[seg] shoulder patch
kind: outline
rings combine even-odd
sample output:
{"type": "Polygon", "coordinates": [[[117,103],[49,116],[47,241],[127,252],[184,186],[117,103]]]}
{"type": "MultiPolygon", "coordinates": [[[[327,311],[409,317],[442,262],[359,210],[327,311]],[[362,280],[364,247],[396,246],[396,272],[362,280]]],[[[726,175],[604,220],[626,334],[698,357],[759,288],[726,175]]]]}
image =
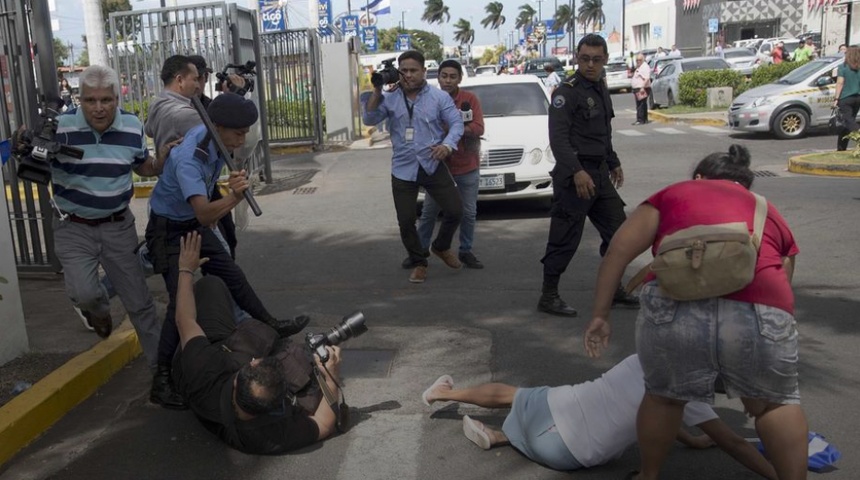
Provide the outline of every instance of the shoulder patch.
{"type": "Polygon", "coordinates": [[[552,104],[554,108],[562,108],[566,104],[566,100],[564,96],[560,94],[559,95],[555,95],[552,100],[552,104]]]}

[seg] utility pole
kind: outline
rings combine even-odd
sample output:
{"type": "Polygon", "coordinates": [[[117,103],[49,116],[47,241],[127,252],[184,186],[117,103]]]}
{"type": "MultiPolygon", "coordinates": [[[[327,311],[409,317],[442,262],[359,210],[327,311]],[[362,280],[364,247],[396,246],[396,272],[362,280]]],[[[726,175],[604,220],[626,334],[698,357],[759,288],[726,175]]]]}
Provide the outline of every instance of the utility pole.
{"type": "MultiPolygon", "coordinates": [[[[543,21],[542,12],[541,7],[544,0],[534,0],[538,5],[538,20],[537,24],[540,25],[543,21]]],[[[544,57],[546,56],[545,49],[546,37],[545,39],[546,31],[543,36],[543,40],[540,43],[540,48],[541,56],[544,57]]]]}
{"type": "Polygon", "coordinates": [[[98,0],[82,0],[84,8],[84,18],[88,52],[90,65],[96,65],[109,66],[106,45],[104,25],[104,20],[98,0]]]}
{"type": "Polygon", "coordinates": [[[404,30],[405,30],[405,15],[406,11],[404,10],[405,11],[401,11],[401,29],[404,30]]]}

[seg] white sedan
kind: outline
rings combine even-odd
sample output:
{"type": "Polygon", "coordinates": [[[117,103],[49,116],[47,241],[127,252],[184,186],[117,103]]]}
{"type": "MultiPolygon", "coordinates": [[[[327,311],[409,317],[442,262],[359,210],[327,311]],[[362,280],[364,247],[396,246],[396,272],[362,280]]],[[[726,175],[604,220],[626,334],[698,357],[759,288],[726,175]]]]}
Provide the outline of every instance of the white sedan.
{"type": "Polygon", "coordinates": [[[541,80],[533,75],[511,75],[507,76],[478,76],[465,79],[460,87],[476,95],[481,103],[485,124],[485,132],[482,137],[480,167],[479,200],[494,200],[514,198],[549,198],[552,194],[550,171],[556,163],[549,147],[548,120],[549,97],[541,80]]]}

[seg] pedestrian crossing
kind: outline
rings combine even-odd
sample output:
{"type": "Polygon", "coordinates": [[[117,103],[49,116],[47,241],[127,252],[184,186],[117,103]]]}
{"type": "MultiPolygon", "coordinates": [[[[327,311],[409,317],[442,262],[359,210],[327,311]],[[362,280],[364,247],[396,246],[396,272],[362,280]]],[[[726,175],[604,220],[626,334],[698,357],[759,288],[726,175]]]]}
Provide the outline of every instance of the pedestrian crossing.
{"type": "Polygon", "coordinates": [[[730,133],[729,127],[721,127],[702,125],[678,125],[671,127],[654,127],[650,126],[641,126],[637,128],[625,129],[614,129],[612,133],[629,137],[637,137],[655,135],[682,135],[697,134],[720,135],[726,135],[730,133]]]}

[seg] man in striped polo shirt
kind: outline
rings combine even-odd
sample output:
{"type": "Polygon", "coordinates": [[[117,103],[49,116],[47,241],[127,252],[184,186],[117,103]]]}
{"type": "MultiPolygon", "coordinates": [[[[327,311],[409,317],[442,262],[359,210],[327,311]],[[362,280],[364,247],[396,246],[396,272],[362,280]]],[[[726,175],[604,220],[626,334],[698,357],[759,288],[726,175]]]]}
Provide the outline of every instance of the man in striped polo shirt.
{"type": "Polygon", "coordinates": [[[142,124],[136,116],[118,108],[119,82],[116,71],[94,64],[81,73],[80,107],[69,110],[58,117],[57,141],[84,150],[82,160],[59,154],[51,163],[54,198],[59,214],[53,221],[55,250],[64,272],[66,292],[100,337],[107,338],[113,329],[108,293],[99,281],[98,268],[100,264],[115,288],[136,330],[144,353],[155,374],[153,389],[166,401],[182,400],[159,378],[170,373],[157,370],[157,354],[160,331],[154,303],[145,281],[145,276],[135,251],[138,241],[134,215],[127,207],[133,194],[132,170],[142,176],[158,176],[163,169],[163,154],[157,160],[151,156],[146,144],[142,124]]]}

